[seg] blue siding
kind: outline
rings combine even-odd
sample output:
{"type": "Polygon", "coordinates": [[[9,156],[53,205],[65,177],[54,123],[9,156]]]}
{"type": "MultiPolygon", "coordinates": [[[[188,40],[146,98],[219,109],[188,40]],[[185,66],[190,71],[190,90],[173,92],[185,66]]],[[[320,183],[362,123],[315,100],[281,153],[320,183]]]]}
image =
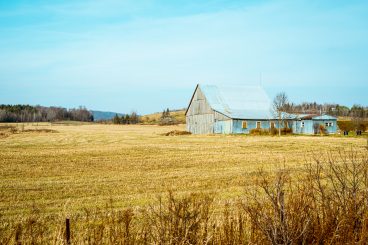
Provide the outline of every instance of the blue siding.
{"type": "MultiPolygon", "coordinates": [[[[251,131],[249,130],[256,129],[257,127],[257,122],[261,122],[261,129],[270,129],[271,125],[271,122],[270,120],[242,120],[234,119],[233,122],[233,126],[232,133],[236,134],[240,134],[242,133],[247,134],[251,131]],[[242,128],[242,122],[245,121],[247,122],[247,128],[245,129],[242,128]]],[[[278,126],[278,122],[276,121],[271,121],[273,122],[275,123],[275,127],[277,128],[278,126]]],[[[291,124],[290,125],[291,127],[291,124]]]]}
{"type": "MultiPolygon", "coordinates": [[[[278,128],[278,120],[249,120],[231,119],[233,120],[219,121],[214,122],[214,133],[231,134],[229,133],[236,134],[249,134],[250,131],[257,128],[257,122],[261,122],[261,129],[270,129],[271,125],[271,121],[275,123],[275,128],[278,128]],[[247,128],[242,128],[242,124],[243,120],[247,122],[247,128]]],[[[337,120],[319,120],[310,119],[306,120],[293,120],[288,122],[288,127],[292,128],[294,134],[314,134],[314,126],[313,128],[314,122],[324,126],[327,129],[328,133],[332,134],[336,133],[337,129],[337,120]],[[325,123],[332,123],[332,126],[325,126],[325,123]],[[304,121],[304,127],[301,126],[304,121]]],[[[284,126],[282,123],[281,127],[283,128],[284,126]]]]}
{"type": "Polygon", "coordinates": [[[232,132],[232,120],[228,120],[224,121],[216,121],[214,124],[214,133],[227,134],[233,133],[232,132]]]}
{"type": "Polygon", "coordinates": [[[314,123],[319,123],[317,124],[322,125],[327,129],[328,133],[332,134],[336,133],[337,129],[337,120],[335,119],[317,120],[313,119],[311,120],[307,120],[293,121],[293,132],[297,134],[314,134],[314,126],[313,128],[314,123]],[[332,126],[325,126],[325,123],[332,123],[332,126]],[[302,122],[304,122],[304,127],[300,126],[302,125],[302,122]]]}

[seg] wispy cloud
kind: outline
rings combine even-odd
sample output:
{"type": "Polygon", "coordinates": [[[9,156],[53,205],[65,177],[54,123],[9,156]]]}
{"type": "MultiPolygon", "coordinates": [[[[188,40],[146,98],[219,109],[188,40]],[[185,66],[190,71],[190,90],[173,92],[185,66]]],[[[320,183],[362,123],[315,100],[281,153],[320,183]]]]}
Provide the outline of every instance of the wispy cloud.
{"type": "MultiPolygon", "coordinates": [[[[366,82],[366,72],[368,48],[367,3],[357,2],[347,5],[326,5],[319,2],[287,1],[277,1],[247,4],[238,1],[228,5],[221,1],[198,4],[193,1],[188,4],[163,4],[156,1],[112,1],[85,1],[50,3],[35,5],[22,5],[7,12],[9,17],[0,12],[0,18],[11,20],[15,16],[23,16],[19,22],[0,26],[0,85],[10,88],[20,88],[21,94],[32,90],[21,90],[22,86],[32,86],[39,89],[74,88],[80,91],[84,90],[103,91],[110,87],[116,91],[130,89],[145,89],[154,93],[155,89],[191,89],[197,82],[220,83],[258,83],[260,71],[263,75],[263,84],[267,87],[308,86],[313,87],[321,85],[333,87],[337,84],[349,84],[349,86],[363,86],[366,82]],[[41,16],[33,20],[31,16],[41,16]]],[[[142,100],[136,109],[145,110],[146,103],[142,100]]],[[[157,110],[161,110],[160,99],[155,105],[157,110]]],[[[178,104],[183,104],[187,98],[178,99],[178,104]]],[[[112,104],[110,110],[116,110],[112,104]]],[[[54,98],[47,98],[48,102],[54,98]]],[[[80,104],[84,104],[82,98],[80,104]]]]}

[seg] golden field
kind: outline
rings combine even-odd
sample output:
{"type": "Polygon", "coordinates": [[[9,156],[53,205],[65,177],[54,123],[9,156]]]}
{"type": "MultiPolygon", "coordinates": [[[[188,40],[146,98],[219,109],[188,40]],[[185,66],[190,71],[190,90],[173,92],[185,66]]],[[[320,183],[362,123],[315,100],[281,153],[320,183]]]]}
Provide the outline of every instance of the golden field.
{"type": "Polygon", "coordinates": [[[112,199],[116,207],[130,207],[145,206],[162,194],[172,190],[179,194],[185,194],[193,192],[214,192],[219,202],[235,198],[243,193],[245,185],[251,181],[257,170],[262,167],[266,170],[272,170],[280,161],[296,171],[303,166],[305,159],[330,150],[355,148],[359,150],[367,146],[366,139],[358,138],[298,136],[275,137],[267,136],[196,135],[164,136],[162,134],[172,130],[184,130],[186,126],[123,125],[76,124],[28,124],[24,126],[18,125],[23,131],[0,138],[0,214],[7,217],[23,215],[36,206],[43,213],[74,214],[85,208],[103,206],[112,199]],[[56,132],[38,131],[27,131],[27,129],[52,129],[56,132]]]}

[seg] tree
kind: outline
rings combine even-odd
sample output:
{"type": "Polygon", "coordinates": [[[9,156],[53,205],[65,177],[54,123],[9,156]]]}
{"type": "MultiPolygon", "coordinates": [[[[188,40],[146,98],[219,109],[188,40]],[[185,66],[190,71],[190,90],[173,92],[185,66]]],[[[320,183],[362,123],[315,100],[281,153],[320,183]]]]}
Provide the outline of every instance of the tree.
{"type": "Polygon", "coordinates": [[[290,105],[288,101],[288,98],[285,92],[281,92],[277,94],[273,100],[272,107],[272,113],[278,120],[278,126],[279,136],[281,136],[281,125],[284,124],[285,121],[288,117],[289,119],[289,114],[286,112],[290,112],[292,110],[290,105]]]}
{"type": "Polygon", "coordinates": [[[116,124],[120,124],[121,122],[121,121],[120,117],[116,114],[113,119],[113,123],[116,124]]]}
{"type": "Polygon", "coordinates": [[[131,124],[135,124],[139,123],[139,117],[137,113],[138,112],[133,111],[130,116],[130,120],[131,124]]]}
{"type": "Polygon", "coordinates": [[[177,124],[177,123],[176,119],[172,116],[170,114],[169,108],[165,109],[167,110],[163,110],[163,112],[159,122],[159,125],[172,125],[177,124]]]}

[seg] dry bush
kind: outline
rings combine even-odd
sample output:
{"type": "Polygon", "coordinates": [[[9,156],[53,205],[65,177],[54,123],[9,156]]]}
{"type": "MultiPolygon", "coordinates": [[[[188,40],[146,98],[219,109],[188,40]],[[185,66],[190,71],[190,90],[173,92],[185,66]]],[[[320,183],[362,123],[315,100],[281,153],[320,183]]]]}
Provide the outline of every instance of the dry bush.
{"type": "Polygon", "coordinates": [[[282,128],[281,130],[281,134],[285,135],[290,134],[292,134],[293,133],[292,128],[282,128]]]}
{"type": "Polygon", "coordinates": [[[256,129],[252,129],[248,132],[252,135],[269,135],[270,133],[271,132],[267,129],[263,129],[255,128],[256,129]]]}
{"type": "Polygon", "coordinates": [[[331,153],[324,159],[316,158],[306,166],[304,174],[293,180],[288,172],[284,170],[271,177],[263,172],[259,173],[260,179],[256,188],[243,204],[243,208],[250,218],[252,229],[252,240],[272,244],[333,244],[364,243],[368,238],[368,173],[368,161],[367,154],[353,151],[335,153],[331,153]]]}
{"type": "MultiPolygon", "coordinates": [[[[255,128],[256,129],[251,129],[250,132],[251,135],[278,135],[279,133],[278,129],[276,128],[267,129],[263,129],[255,128]]],[[[282,128],[281,130],[281,134],[283,135],[292,134],[292,129],[290,128],[282,128]]]]}
{"type": "MultiPolygon", "coordinates": [[[[285,167],[273,172],[260,171],[257,173],[255,182],[251,182],[243,198],[234,203],[228,202],[220,211],[214,204],[215,200],[213,195],[205,194],[192,194],[179,197],[169,192],[166,198],[159,197],[157,202],[147,208],[139,209],[119,209],[110,204],[103,208],[85,211],[71,217],[72,244],[365,244],[368,239],[368,156],[367,152],[350,151],[333,152],[308,160],[298,175],[285,167]]],[[[44,216],[35,208],[28,216],[15,221],[0,216],[0,244],[15,243],[33,244],[46,243],[63,244],[65,231],[64,226],[65,217],[57,216],[44,216]]]]}
{"type": "Polygon", "coordinates": [[[154,244],[200,244],[205,243],[208,238],[208,231],[210,227],[209,219],[210,220],[213,197],[205,195],[193,194],[183,198],[177,198],[170,192],[165,203],[160,197],[159,200],[159,204],[148,209],[146,215],[150,229],[149,235],[151,240],[154,244]]]}
{"type": "Polygon", "coordinates": [[[319,125],[319,131],[321,135],[328,135],[328,131],[325,127],[324,125],[319,125]]]}
{"type": "Polygon", "coordinates": [[[57,130],[49,129],[25,129],[27,130],[23,130],[22,132],[26,132],[37,133],[58,133],[58,131],[57,130]]]}
{"type": "Polygon", "coordinates": [[[190,135],[191,133],[187,131],[176,130],[172,130],[172,131],[162,134],[162,135],[166,136],[170,136],[183,135],[190,135]]]}
{"type": "Polygon", "coordinates": [[[18,129],[14,126],[10,125],[0,125],[0,138],[5,138],[13,134],[18,133],[18,129]]]}

